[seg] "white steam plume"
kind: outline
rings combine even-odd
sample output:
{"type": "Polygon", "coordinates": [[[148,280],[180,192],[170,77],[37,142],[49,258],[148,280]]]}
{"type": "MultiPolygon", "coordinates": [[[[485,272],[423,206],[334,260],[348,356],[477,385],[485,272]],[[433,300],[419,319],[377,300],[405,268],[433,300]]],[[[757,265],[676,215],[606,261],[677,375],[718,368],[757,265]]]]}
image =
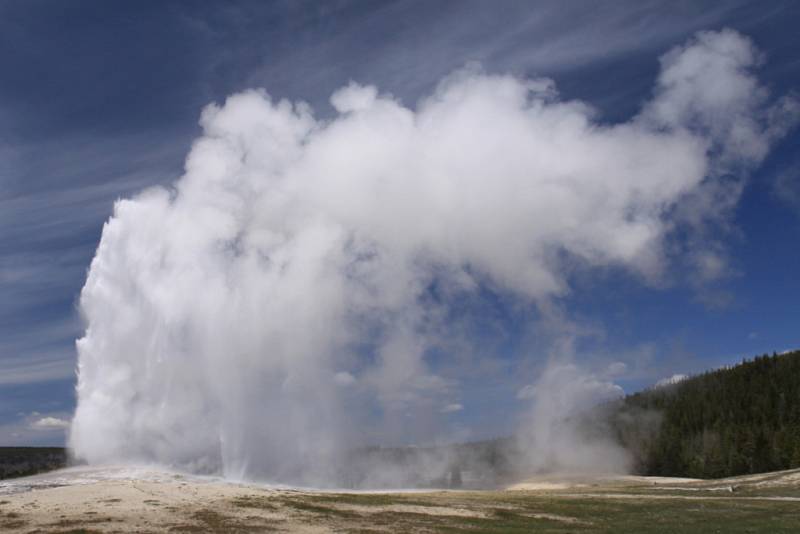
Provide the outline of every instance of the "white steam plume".
{"type": "MultiPolygon", "coordinates": [[[[795,109],[788,100],[770,108],[766,91],[750,73],[759,57],[748,40],[734,32],[704,33],[665,56],[653,98],[627,123],[608,125],[597,122],[594,111],[582,102],[560,100],[552,81],[489,75],[473,70],[456,72],[412,110],[372,87],[351,84],[331,96],[337,115],[329,120],[316,120],[307,105],[273,100],[262,90],[231,95],[223,106],[209,105],[202,113],[203,136],[194,143],[183,175],[171,189],[155,188],[116,203],[113,217],[107,222],[79,302],[88,327],[79,344],[78,404],[69,441],[77,456],[92,462],[151,461],[196,470],[306,484],[331,484],[336,456],[410,415],[423,434],[432,435],[445,406],[458,406],[458,376],[438,376],[427,360],[432,342],[428,326],[442,316],[425,292],[436,281],[452,296],[475,291],[482,284],[540,305],[567,293],[569,264],[624,268],[646,279],[657,279],[671,261],[663,244],[677,226],[697,229],[697,246],[707,225],[724,215],[709,201],[731,186],[734,201],[739,189],[719,177],[755,166],[790,119],[775,110],[795,109]],[[683,204],[704,206],[702,212],[680,209],[683,204]]],[[[536,415],[553,399],[536,393],[536,415]]],[[[537,438],[536,449],[549,446],[537,438]]]]}
{"type": "Polygon", "coordinates": [[[620,398],[625,394],[620,386],[582,370],[574,364],[554,361],[547,366],[535,385],[527,385],[518,392],[518,398],[532,400],[532,409],[525,417],[518,436],[521,450],[519,465],[525,472],[543,472],[618,473],[627,471],[629,467],[629,456],[612,438],[604,433],[597,433],[595,428],[583,428],[581,417],[591,406],[620,398]]]}

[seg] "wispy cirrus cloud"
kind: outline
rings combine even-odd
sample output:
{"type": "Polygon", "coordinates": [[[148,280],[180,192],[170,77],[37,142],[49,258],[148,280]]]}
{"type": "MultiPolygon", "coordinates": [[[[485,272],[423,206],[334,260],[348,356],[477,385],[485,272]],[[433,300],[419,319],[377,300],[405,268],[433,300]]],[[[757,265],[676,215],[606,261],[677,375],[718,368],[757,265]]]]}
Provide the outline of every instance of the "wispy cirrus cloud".
{"type": "Polygon", "coordinates": [[[73,378],[75,374],[75,356],[74,341],[82,329],[76,317],[69,315],[66,319],[59,317],[43,322],[34,329],[20,329],[15,332],[5,332],[0,341],[0,386],[28,384],[73,378]]]}
{"type": "Polygon", "coordinates": [[[73,379],[75,374],[75,342],[82,328],[74,305],[103,224],[109,215],[115,199],[168,179],[179,166],[170,158],[181,146],[179,142],[137,136],[114,139],[78,137],[54,141],[6,141],[0,150],[0,251],[0,387],[73,379]]]}

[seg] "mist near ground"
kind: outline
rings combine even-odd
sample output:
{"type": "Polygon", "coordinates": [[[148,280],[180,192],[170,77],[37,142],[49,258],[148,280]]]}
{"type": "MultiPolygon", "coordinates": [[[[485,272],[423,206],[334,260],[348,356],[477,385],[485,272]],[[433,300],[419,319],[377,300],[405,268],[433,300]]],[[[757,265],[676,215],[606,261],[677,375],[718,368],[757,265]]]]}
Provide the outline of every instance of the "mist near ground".
{"type": "MultiPolygon", "coordinates": [[[[792,97],[774,97],[755,78],[761,56],[745,36],[725,30],[702,33],[663,56],[651,98],[626,122],[607,125],[587,103],[561,100],[553,80],[489,74],[472,65],[443,79],[433,93],[411,107],[374,87],[352,83],[330,96],[336,115],[323,121],[303,102],[274,101],[265,90],[244,91],[202,111],[203,135],[194,142],[182,176],[169,188],[152,188],[117,203],[104,231],[79,301],[87,332],[78,342],[78,403],[68,442],[77,458],[91,463],[146,463],[229,477],[323,487],[399,487],[411,484],[409,472],[453,484],[457,471],[446,449],[431,448],[396,463],[383,453],[352,454],[369,446],[460,441],[447,433],[447,415],[463,409],[458,374],[442,374],[441,360],[458,356],[440,348],[474,344],[477,333],[453,328],[447,319],[463,297],[486,291],[532,306],[543,323],[569,323],[557,304],[570,290],[570,269],[622,269],[637,283],[657,284],[676,263],[693,267],[701,281],[714,279],[724,268],[726,251],[713,240],[713,229],[728,219],[749,174],[798,117],[800,106],[792,97]]],[[[518,425],[509,471],[624,471],[631,460],[612,440],[577,429],[575,412],[623,393],[611,380],[583,367],[570,342],[570,328],[562,328],[545,352],[524,356],[541,362],[524,391],[508,390],[529,406],[518,425]]],[[[467,364],[478,367],[486,362],[477,354],[467,364]]]]}

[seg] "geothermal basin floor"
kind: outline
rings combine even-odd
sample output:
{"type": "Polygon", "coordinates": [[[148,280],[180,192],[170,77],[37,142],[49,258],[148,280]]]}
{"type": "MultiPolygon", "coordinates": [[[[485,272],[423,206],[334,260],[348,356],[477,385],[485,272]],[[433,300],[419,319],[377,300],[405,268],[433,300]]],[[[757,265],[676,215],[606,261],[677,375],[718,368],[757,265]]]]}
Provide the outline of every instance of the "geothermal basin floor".
{"type": "Polygon", "coordinates": [[[145,468],[102,468],[76,467],[25,478],[0,481],[0,532],[46,533],[177,532],[521,532],[565,533],[596,532],[750,532],[779,533],[800,532],[800,470],[795,470],[715,480],[612,476],[585,477],[548,475],[521,481],[499,491],[326,492],[288,489],[236,483],[145,468]]]}

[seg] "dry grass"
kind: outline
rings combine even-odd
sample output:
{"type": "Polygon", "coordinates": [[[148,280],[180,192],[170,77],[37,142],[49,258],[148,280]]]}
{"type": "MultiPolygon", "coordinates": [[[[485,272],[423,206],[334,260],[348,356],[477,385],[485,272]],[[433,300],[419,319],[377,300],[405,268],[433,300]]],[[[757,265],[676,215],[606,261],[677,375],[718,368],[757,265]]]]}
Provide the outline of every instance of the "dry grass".
{"type": "Polygon", "coordinates": [[[43,489],[7,496],[0,507],[0,531],[25,533],[198,532],[211,533],[298,532],[314,533],[333,532],[389,533],[418,532],[506,533],[525,532],[558,533],[629,532],[643,533],[702,532],[795,533],[800,522],[800,471],[729,481],[650,481],[646,479],[575,481],[567,484],[531,485],[537,491],[445,491],[418,493],[337,493],[290,491],[172,477],[151,480],[103,480],[90,484],[43,489]],[[736,490],[722,492],[726,484],[735,486],[736,490]]]}

